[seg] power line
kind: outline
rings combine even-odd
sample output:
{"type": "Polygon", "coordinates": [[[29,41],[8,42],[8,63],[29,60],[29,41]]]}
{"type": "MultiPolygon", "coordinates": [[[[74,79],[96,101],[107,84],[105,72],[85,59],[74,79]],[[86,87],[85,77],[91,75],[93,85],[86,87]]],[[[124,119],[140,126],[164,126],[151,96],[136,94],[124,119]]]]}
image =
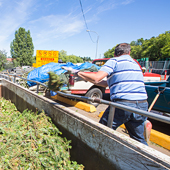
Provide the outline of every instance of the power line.
{"type": "MultiPolygon", "coordinates": [[[[81,9],[83,16],[86,27],[86,30],[89,30],[87,24],[83,10],[83,8],[81,0],[79,0],[81,9]]],[[[92,39],[91,34],[90,36],[90,32],[88,32],[90,38],[93,43],[95,43],[92,39]]]]}
{"type": "Polygon", "coordinates": [[[88,28],[87,23],[85,17],[83,10],[83,9],[82,5],[81,0],[79,0],[81,8],[81,9],[83,16],[86,27],[87,30],[88,28]]]}

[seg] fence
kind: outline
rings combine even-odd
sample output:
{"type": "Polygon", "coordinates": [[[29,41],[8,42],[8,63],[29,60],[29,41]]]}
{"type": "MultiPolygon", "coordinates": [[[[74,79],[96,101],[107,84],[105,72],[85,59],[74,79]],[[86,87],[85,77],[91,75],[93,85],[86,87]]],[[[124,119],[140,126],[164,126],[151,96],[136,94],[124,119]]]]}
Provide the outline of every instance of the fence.
{"type": "Polygon", "coordinates": [[[164,75],[165,75],[165,71],[167,71],[167,75],[170,75],[170,61],[137,61],[140,63],[141,67],[146,67],[146,69],[150,72],[159,74],[164,75]]]}

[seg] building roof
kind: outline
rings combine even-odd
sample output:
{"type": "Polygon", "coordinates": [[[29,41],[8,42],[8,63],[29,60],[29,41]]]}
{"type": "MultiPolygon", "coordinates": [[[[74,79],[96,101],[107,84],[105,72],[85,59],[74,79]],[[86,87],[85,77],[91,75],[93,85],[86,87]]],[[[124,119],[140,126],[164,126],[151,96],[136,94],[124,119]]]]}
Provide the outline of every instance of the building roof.
{"type": "Polygon", "coordinates": [[[12,62],[13,60],[13,58],[7,58],[6,57],[7,61],[12,62]]]}

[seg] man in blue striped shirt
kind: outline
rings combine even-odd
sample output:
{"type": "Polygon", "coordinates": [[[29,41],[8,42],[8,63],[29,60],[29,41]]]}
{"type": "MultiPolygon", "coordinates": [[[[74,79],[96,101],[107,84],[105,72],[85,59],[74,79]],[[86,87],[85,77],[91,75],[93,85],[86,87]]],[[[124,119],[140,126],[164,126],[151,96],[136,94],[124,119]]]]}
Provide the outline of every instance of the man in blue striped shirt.
{"type": "MultiPolygon", "coordinates": [[[[114,58],[109,59],[101,68],[96,74],[90,73],[78,72],[78,76],[99,86],[105,87],[109,86],[110,90],[110,97],[111,101],[128,106],[140,109],[147,111],[148,107],[147,98],[147,94],[145,88],[142,71],[137,63],[131,58],[130,53],[131,48],[129,44],[125,43],[122,43],[116,46],[115,51],[114,58]],[[105,77],[107,77],[107,81],[101,80],[105,77]]],[[[116,108],[113,122],[112,127],[115,130],[122,124],[124,123],[129,133],[130,137],[146,145],[147,145],[143,135],[144,131],[144,122],[147,118],[143,116],[130,112],[116,108]]],[[[110,107],[108,107],[102,117],[100,123],[107,125],[108,118],[110,107]]]]}

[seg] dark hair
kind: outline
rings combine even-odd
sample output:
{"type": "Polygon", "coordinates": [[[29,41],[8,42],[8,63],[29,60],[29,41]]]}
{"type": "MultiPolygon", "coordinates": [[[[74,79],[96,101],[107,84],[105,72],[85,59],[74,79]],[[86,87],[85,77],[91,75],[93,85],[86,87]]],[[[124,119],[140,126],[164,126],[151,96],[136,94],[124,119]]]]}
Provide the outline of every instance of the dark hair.
{"type": "Polygon", "coordinates": [[[128,54],[130,52],[131,48],[130,44],[126,43],[120,43],[122,44],[118,44],[115,49],[115,55],[118,56],[122,55],[123,54],[128,54]]]}

